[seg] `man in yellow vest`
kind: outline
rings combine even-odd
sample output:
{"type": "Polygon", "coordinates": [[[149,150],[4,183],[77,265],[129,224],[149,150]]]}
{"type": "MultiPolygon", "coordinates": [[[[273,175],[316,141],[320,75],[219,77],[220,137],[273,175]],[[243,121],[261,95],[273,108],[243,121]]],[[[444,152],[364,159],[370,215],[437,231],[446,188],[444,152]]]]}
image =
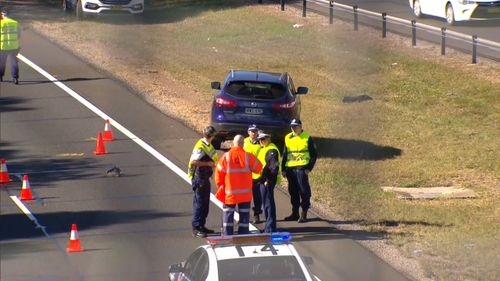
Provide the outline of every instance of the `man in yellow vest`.
{"type": "Polygon", "coordinates": [[[214,233],[214,231],[205,227],[206,219],[208,215],[211,190],[210,178],[213,174],[213,169],[216,165],[218,158],[216,151],[211,143],[215,137],[216,131],[214,127],[209,126],[203,129],[203,138],[199,139],[195,145],[192,152],[188,166],[188,176],[191,180],[194,193],[193,202],[192,232],[194,237],[205,238],[207,234],[214,233]]]}
{"type": "MultiPolygon", "coordinates": [[[[245,152],[249,153],[257,157],[261,148],[259,141],[257,138],[259,130],[257,125],[253,124],[248,127],[247,131],[249,136],[244,139],[244,144],[243,148],[245,152]]],[[[261,175],[253,173],[252,175],[253,183],[252,192],[253,190],[253,201],[254,205],[253,210],[253,218],[252,223],[256,224],[261,222],[260,219],[260,215],[262,212],[262,201],[260,191],[260,185],[258,179],[261,175]]]]}
{"type": "Polygon", "coordinates": [[[275,144],[271,142],[271,135],[263,132],[259,132],[258,139],[262,147],[258,155],[258,160],[262,163],[263,167],[262,172],[259,179],[260,183],[260,192],[262,196],[263,207],[266,220],[264,231],[266,233],[277,232],[276,219],[276,208],[274,196],[274,191],[276,184],[279,184],[281,180],[280,165],[280,153],[278,148],[275,144]]]}
{"type": "Polygon", "coordinates": [[[3,74],[4,76],[7,60],[10,60],[11,71],[11,75],[13,79],[14,84],[19,84],[19,70],[18,65],[17,54],[19,53],[20,47],[19,38],[20,40],[20,31],[18,22],[14,20],[7,17],[5,12],[1,12],[0,15],[0,81],[3,81],[3,74]]]}
{"type": "Polygon", "coordinates": [[[300,223],[307,222],[307,214],[310,204],[311,190],[308,177],[314,166],[317,158],[317,152],[315,144],[309,134],[302,129],[302,122],[298,119],[293,119],[290,124],[292,132],[285,136],[285,147],[283,152],[282,165],[283,176],[286,175],[288,182],[288,191],[291,197],[292,215],[285,217],[285,221],[292,221],[296,220],[300,223]],[[303,208],[299,217],[299,208],[303,208]]]}

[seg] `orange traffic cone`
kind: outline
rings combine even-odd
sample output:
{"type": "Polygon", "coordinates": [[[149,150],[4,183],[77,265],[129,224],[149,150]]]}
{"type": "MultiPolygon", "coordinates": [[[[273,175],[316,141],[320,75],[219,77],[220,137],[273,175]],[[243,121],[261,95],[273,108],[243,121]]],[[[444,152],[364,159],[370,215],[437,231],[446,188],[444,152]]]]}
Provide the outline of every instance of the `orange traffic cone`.
{"type": "Polygon", "coordinates": [[[94,153],[96,155],[102,155],[107,153],[105,148],[104,143],[101,132],[98,133],[98,134],[96,146],[96,149],[94,153]]]}
{"type": "Polygon", "coordinates": [[[67,252],[81,252],[84,250],[81,246],[80,244],[80,240],[78,235],[77,228],[76,224],[72,224],[70,236],[69,245],[67,249],[67,252]]]}
{"type": "Polygon", "coordinates": [[[111,126],[109,119],[108,118],[105,122],[105,126],[103,136],[103,140],[106,141],[112,141],[114,140],[112,131],[111,126]]]}
{"type": "Polygon", "coordinates": [[[28,175],[24,175],[23,180],[21,192],[19,199],[24,201],[27,200],[32,200],[36,199],[32,196],[32,194],[29,181],[28,179],[28,175]]]}
{"type": "Polygon", "coordinates": [[[1,159],[0,172],[0,184],[8,183],[12,181],[9,177],[8,171],[5,159],[1,159]]]}

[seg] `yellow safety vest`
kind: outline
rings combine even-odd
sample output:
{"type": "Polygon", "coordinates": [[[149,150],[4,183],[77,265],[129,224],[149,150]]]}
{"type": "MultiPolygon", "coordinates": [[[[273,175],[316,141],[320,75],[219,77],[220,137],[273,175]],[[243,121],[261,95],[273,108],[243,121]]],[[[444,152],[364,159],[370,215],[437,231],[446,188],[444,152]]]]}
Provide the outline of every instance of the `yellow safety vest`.
{"type": "MultiPolygon", "coordinates": [[[[259,154],[260,149],[261,151],[261,146],[259,143],[253,144],[249,136],[244,139],[244,144],[243,148],[245,152],[252,154],[257,157],[259,154]]],[[[258,174],[252,173],[252,179],[258,179],[260,176],[260,174],[258,174]]]]}
{"type": "Polygon", "coordinates": [[[291,167],[304,166],[308,164],[310,160],[310,153],[308,147],[308,142],[310,135],[304,131],[298,136],[292,136],[294,133],[290,133],[285,136],[285,144],[287,151],[287,158],[285,166],[287,167],[291,167]]]}
{"type": "Polygon", "coordinates": [[[16,50],[20,48],[19,39],[19,33],[18,22],[12,19],[6,18],[0,21],[0,50],[5,51],[16,50]]]}
{"type": "MultiPolygon", "coordinates": [[[[264,147],[261,149],[260,150],[257,159],[262,163],[263,167],[263,170],[266,165],[267,165],[266,158],[268,151],[273,149],[277,151],[278,155],[278,161],[280,162],[281,160],[281,155],[279,150],[275,144],[274,143],[270,143],[268,146],[264,147]]],[[[281,170],[281,164],[282,163],[278,163],[279,167],[278,175],[276,184],[278,184],[280,183],[282,179],[281,170]]]]}
{"type": "MultiPolygon", "coordinates": [[[[198,140],[193,149],[193,151],[195,151],[201,149],[205,152],[205,154],[209,156],[216,164],[218,160],[218,156],[215,149],[212,144],[208,144],[208,145],[202,140],[204,139],[199,139],[201,140],[198,140]]],[[[189,179],[193,179],[196,170],[196,166],[193,166],[189,160],[188,167],[188,171],[187,175],[189,179]]]]}

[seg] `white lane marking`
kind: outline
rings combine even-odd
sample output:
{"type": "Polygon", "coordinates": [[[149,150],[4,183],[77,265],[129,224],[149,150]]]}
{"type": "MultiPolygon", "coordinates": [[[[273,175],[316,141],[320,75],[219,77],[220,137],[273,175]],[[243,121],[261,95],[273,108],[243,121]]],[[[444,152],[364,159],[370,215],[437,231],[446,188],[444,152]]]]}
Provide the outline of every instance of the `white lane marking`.
{"type": "Polygon", "coordinates": [[[44,226],[41,226],[37,220],[27,207],[25,206],[17,196],[10,196],[10,197],[19,208],[21,211],[27,215],[29,219],[33,221],[37,227],[37,228],[41,228],[44,226]]]}
{"type": "MultiPolygon", "coordinates": [[[[53,83],[67,93],[104,120],[110,120],[111,125],[136,143],[156,158],[189,184],[191,183],[185,172],[164,156],[148,144],[127,129],[108,115],[67,86],[43,69],[21,54],[18,54],[18,58],[53,83]]],[[[210,194],[210,200],[222,210],[222,203],[215,198],[214,194],[210,194]]],[[[254,225],[250,224],[250,229],[253,231],[258,230],[254,225]]],[[[239,214],[235,212],[234,220],[239,220],[239,214]]]]}

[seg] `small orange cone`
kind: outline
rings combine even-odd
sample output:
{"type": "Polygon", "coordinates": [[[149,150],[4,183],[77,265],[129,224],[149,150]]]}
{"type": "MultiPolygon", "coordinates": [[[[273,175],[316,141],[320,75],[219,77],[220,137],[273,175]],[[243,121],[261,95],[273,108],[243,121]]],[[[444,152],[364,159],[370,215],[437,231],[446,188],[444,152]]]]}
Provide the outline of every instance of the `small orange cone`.
{"type": "Polygon", "coordinates": [[[94,153],[96,155],[102,155],[107,153],[105,148],[104,143],[101,132],[98,133],[98,134],[96,146],[96,149],[94,153]]]}
{"type": "Polygon", "coordinates": [[[28,179],[28,175],[24,175],[23,180],[21,192],[19,199],[23,201],[28,200],[33,200],[35,199],[32,194],[29,181],[28,179]]]}
{"type": "Polygon", "coordinates": [[[111,126],[109,119],[108,118],[105,122],[105,126],[103,136],[103,140],[106,141],[112,141],[114,140],[112,131],[111,126]]]}
{"type": "Polygon", "coordinates": [[[9,177],[8,171],[5,159],[1,159],[0,172],[0,184],[8,183],[12,181],[9,177]]]}
{"type": "Polygon", "coordinates": [[[67,252],[81,252],[84,250],[81,246],[80,244],[80,240],[78,235],[77,228],[76,224],[72,224],[70,236],[69,245],[67,249],[67,252]]]}

